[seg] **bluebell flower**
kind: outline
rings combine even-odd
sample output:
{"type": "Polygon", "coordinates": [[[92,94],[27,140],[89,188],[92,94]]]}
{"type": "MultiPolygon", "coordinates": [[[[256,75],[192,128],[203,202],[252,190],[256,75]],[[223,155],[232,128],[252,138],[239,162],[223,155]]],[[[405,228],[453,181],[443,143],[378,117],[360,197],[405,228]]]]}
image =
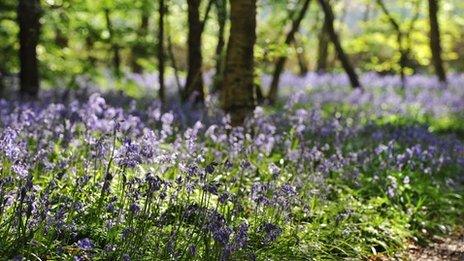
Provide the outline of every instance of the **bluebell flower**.
{"type": "Polygon", "coordinates": [[[196,246],[194,244],[190,244],[187,251],[190,256],[195,256],[196,254],[196,246]]]}
{"type": "Polygon", "coordinates": [[[122,260],[125,261],[131,261],[131,258],[129,254],[125,253],[124,255],[123,253],[122,260]]]}
{"type": "Polygon", "coordinates": [[[131,203],[129,210],[130,208],[131,213],[136,214],[140,211],[140,208],[138,204],[134,203],[132,205],[131,203]]]}
{"type": "Polygon", "coordinates": [[[90,250],[94,248],[92,247],[94,247],[92,242],[89,238],[86,238],[82,239],[77,242],[77,246],[82,249],[85,250],[90,250]]]}
{"type": "Polygon", "coordinates": [[[276,240],[282,233],[282,229],[276,225],[271,223],[263,223],[258,229],[258,231],[264,233],[264,242],[262,243],[268,244],[276,240]]]}

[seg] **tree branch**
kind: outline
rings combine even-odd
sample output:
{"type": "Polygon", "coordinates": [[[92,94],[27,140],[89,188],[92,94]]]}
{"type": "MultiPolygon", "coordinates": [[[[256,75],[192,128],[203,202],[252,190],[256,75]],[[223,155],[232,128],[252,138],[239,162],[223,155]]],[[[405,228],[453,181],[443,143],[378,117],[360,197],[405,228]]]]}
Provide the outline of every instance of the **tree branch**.
{"type": "Polygon", "coordinates": [[[207,21],[208,20],[210,11],[211,11],[212,5],[214,1],[215,0],[209,0],[207,6],[204,19],[202,20],[201,25],[201,32],[203,32],[207,21]]]}

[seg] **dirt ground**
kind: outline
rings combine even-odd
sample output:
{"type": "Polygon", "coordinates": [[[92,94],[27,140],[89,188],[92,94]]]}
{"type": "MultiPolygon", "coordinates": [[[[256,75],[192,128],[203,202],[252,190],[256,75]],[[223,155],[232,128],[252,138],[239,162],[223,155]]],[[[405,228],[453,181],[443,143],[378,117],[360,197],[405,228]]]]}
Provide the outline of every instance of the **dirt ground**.
{"type": "Polygon", "coordinates": [[[447,238],[438,239],[433,243],[427,247],[422,247],[414,245],[411,245],[408,250],[408,254],[409,260],[414,261],[464,261],[464,229],[461,229],[454,235],[447,238]]]}

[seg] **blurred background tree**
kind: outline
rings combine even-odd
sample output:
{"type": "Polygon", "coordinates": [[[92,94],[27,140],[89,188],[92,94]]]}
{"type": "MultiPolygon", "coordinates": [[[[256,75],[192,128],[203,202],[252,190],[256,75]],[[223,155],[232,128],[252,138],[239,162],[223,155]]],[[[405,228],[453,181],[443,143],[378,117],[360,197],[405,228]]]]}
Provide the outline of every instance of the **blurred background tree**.
{"type": "MultiPolygon", "coordinates": [[[[201,103],[210,92],[218,92],[223,86],[226,48],[230,32],[231,3],[236,0],[173,0],[153,1],[143,0],[106,0],[102,1],[78,0],[46,0],[38,1],[2,0],[0,4],[0,90],[12,91],[20,87],[23,92],[34,96],[39,85],[43,88],[79,88],[83,79],[104,89],[124,90],[133,95],[161,95],[180,92],[177,96],[187,102],[192,95],[201,103]],[[140,81],[134,80],[134,75],[159,75],[145,84],[150,86],[152,92],[142,90],[140,81]]],[[[269,94],[269,100],[276,100],[280,73],[287,71],[302,75],[310,71],[334,73],[347,72],[354,87],[360,86],[357,73],[372,71],[382,74],[400,74],[404,77],[416,73],[436,74],[441,81],[446,82],[446,73],[461,72],[464,67],[464,16],[464,2],[459,0],[316,0],[312,1],[300,0],[259,0],[257,4],[256,44],[254,48],[254,76],[265,74],[274,75],[269,94]]],[[[256,89],[258,97],[264,92],[260,88],[256,89]]],[[[262,86],[267,94],[269,86],[262,86]]]]}

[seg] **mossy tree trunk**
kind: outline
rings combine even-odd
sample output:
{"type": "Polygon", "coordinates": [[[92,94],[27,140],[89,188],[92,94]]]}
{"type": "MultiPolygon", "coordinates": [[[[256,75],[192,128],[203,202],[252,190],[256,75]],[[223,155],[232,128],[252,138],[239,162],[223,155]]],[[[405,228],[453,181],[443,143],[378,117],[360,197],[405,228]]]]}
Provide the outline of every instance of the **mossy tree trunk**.
{"type": "Polygon", "coordinates": [[[318,37],[317,61],[316,66],[316,71],[319,73],[323,73],[327,72],[328,65],[329,43],[328,26],[328,22],[326,18],[324,18],[322,23],[323,23],[319,32],[318,37]]]}
{"type": "Polygon", "coordinates": [[[231,116],[231,122],[234,126],[242,124],[246,117],[252,113],[255,107],[254,66],[254,45],[256,41],[256,0],[230,0],[230,20],[231,24],[230,33],[227,49],[223,84],[221,93],[222,109],[231,116]]]}

